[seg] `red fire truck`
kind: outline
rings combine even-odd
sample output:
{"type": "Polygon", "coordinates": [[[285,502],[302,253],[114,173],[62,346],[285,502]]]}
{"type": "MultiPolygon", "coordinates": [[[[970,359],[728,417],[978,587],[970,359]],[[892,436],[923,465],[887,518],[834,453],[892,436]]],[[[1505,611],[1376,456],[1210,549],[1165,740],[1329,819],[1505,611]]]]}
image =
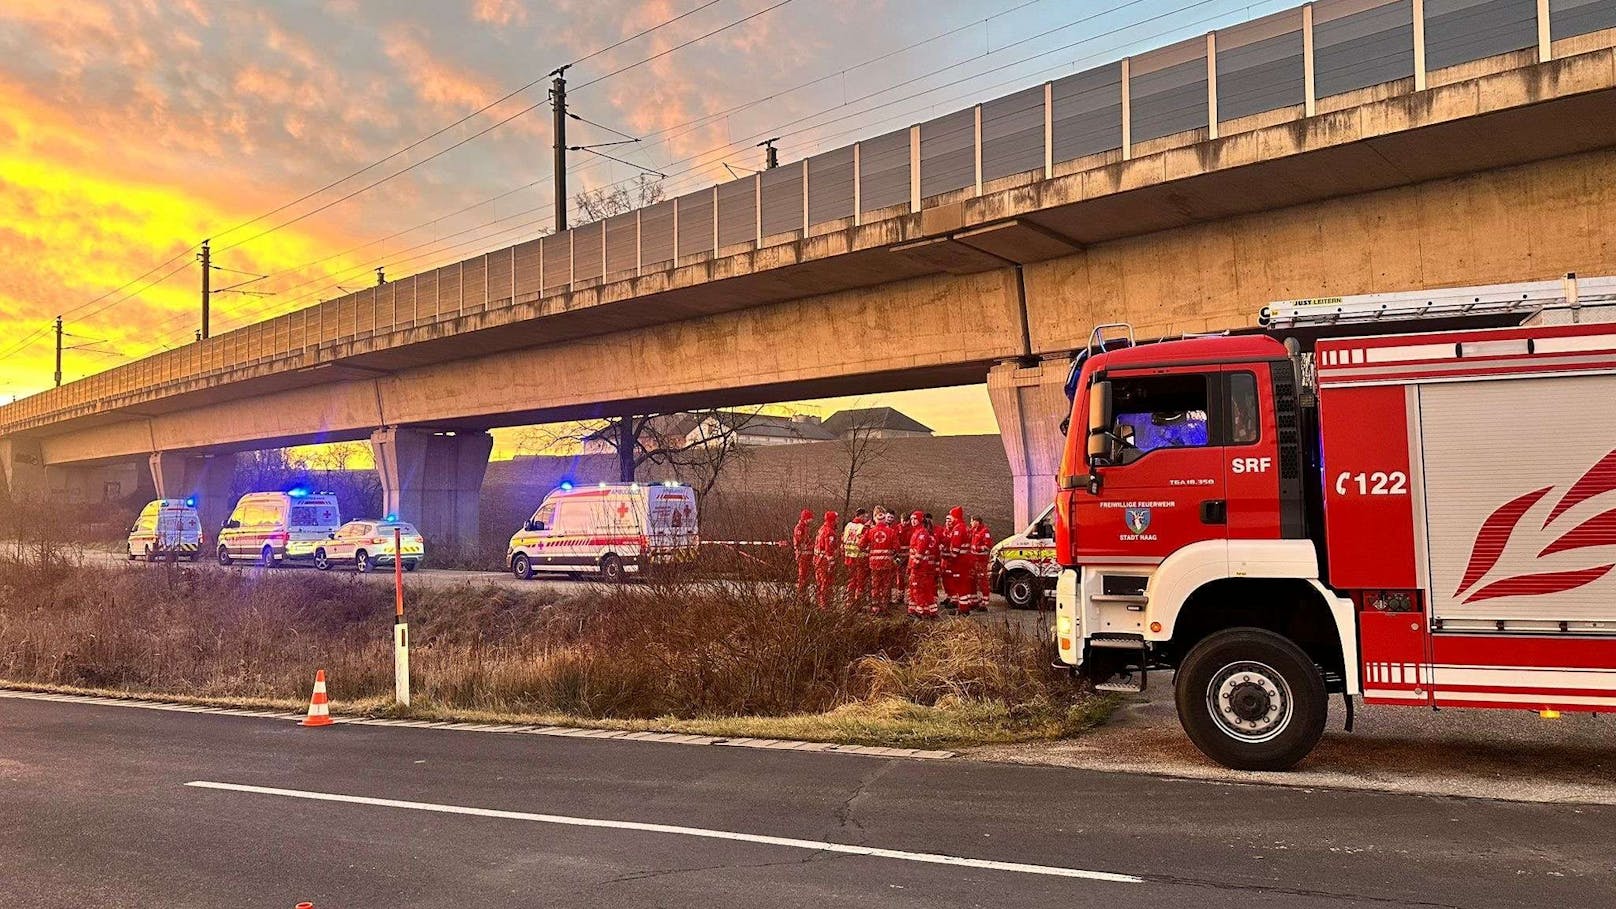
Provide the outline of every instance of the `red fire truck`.
{"type": "Polygon", "coordinates": [[[1269,332],[1137,344],[1102,325],[1074,365],[1067,391],[1073,400],[1056,501],[1057,593],[1056,640],[1060,662],[1111,690],[1142,690],[1148,670],[1174,669],[1177,713],[1188,736],[1211,759],[1239,769],[1286,769],[1305,757],[1323,734],[1330,693],[1342,694],[1350,731],[1354,695],[1369,705],[1616,712],[1616,324],[1592,321],[1616,295],[1616,279],[1551,282],[1274,304],[1264,311],[1269,332]]]}

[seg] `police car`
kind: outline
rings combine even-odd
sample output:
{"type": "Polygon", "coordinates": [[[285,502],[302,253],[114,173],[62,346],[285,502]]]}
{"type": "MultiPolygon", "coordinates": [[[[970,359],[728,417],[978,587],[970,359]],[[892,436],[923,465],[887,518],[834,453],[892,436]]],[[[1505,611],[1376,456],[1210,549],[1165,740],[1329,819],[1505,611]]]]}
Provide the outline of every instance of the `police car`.
{"type": "Polygon", "coordinates": [[[353,520],[337,529],[326,542],[316,545],[313,556],[314,568],[324,571],[336,565],[351,564],[360,572],[369,572],[379,564],[392,565],[395,559],[395,530],[397,534],[404,571],[415,571],[425,558],[424,539],[414,526],[389,516],[386,520],[353,520]]]}
{"type": "Polygon", "coordinates": [[[506,563],[516,578],[529,579],[539,572],[559,574],[592,574],[615,583],[654,564],[687,561],[695,557],[699,544],[696,495],[690,487],[671,482],[659,484],[605,484],[575,488],[567,482],[549,494],[527,522],[510,540],[506,563]]]}
{"type": "Polygon", "coordinates": [[[997,543],[992,550],[990,576],[992,588],[1006,599],[1011,608],[1024,609],[1041,607],[1040,600],[1053,597],[1059,569],[1056,559],[1052,519],[1053,507],[1052,503],[1024,530],[997,543]]]}

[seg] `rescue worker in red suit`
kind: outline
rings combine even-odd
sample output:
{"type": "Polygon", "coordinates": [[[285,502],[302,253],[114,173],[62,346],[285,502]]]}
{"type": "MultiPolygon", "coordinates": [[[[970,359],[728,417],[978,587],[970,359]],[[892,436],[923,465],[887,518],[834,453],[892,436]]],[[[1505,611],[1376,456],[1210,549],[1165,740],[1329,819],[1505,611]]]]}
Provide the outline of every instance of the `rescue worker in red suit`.
{"type": "Polygon", "coordinates": [[[911,519],[896,515],[897,521],[898,539],[895,560],[895,579],[896,589],[894,603],[901,604],[905,601],[908,578],[908,550],[914,527],[911,519]]]}
{"type": "Polygon", "coordinates": [[[971,533],[970,542],[973,559],[974,593],[971,608],[983,611],[987,610],[990,600],[990,573],[991,555],[994,542],[991,532],[980,516],[972,516],[970,523],[971,533]]]}
{"type": "Polygon", "coordinates": [[[893,594],[900,534],[893,513],[884,511],[869,532],[868,554],[871,583],[871,612],[878,615],[886,613],[890,606],[893,594]]]}
{"type": "Polygon", "coordinates": [[[814,544],[815,540],[814,513],[809,509],[803,509],[792,533],[792,544],[797,564],[797,593],[799,597],[805,596],[812,581],[814,569],[814,544]]]}
{"type": "Polygon", "coordinates": [[[834,583],[835,567],[840,547],[837,524],[839,515],[833,511],[827,511],[815,538],[814,551],[816,594],[818,605],[822,608],[829,608],[834,583]]]}
{"type": "Polygon", "coordinates": [[[937,614],[937,543],[921,512],[915,512],[912,516],[912,528],[908,553],[908,614],[918,618],[935,618],[937,614]]]}
{"type": "Polygon", "coordinates": [[[869,536],[871,529],[867,511],[860,507],[842,532],[842,555],[848,571],[848,579],[845,589],[845,601],[848,608],[856,609],[863,605],[869,589],[869,536]]]}
{"type": "Polygon", "coordinates": [[[963,509],[957,506],[950,510],[938,539],[941,561],[944,598],[957,608],[960,615],[969,614],[974,596],[974,572],[970,541],[970,530],[965,522],[963,509]]]}

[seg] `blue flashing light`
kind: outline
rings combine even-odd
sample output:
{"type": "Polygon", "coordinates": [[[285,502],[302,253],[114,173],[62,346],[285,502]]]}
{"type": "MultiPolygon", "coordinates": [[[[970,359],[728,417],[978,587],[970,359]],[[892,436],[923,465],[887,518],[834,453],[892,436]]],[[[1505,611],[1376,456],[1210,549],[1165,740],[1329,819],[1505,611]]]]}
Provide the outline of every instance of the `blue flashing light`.
{"type": "Polygon", "coordinates": [[[304,487],[299,486],[288,489],[288,495],[293,498],[305,498],[309,493],[308,489],[304,487]]]}
{"type": "Polygon", "coordinates": [[[559,488],[564,491],[569,491],[573,489],[573,484],[569,481],[564,481],[560,483],[559,488]]]}
{"type": "Polygon", "coordinates": [[[197,499],[193,496],[186,498],[183,503],[185,507],[191,508],[195,508],[197,504],[197,499]]]}
{"type": "Polygon", "coordinates": [[[391,513],[386,516],[385,520],[389,523],[396,523],[398,520],[398,515],[395,513],[391,513]]]}

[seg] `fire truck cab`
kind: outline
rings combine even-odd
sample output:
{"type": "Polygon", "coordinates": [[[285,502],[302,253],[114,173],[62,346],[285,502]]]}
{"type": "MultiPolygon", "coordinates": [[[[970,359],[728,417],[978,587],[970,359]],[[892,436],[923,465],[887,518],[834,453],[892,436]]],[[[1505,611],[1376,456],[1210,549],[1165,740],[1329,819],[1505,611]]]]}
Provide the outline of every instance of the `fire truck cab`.
{"type": "MultiPolygon", "coordinates": [[[[1616,711],[1616,499],[1616,324],[1564,324],[1279,340],[1269,335],[1219,336],[1142,344],[1105,342],[1103,327],[1073,368],[1071,413],[1056,502],[1057,656],[1111,690],[1140,690],[1151,669],[1174,669],[1176,708],[1188,736],[1209,757],[1235,769],[1285,769],[1303,759],[1322,736],[1330,693],[1346,695],[1349,730],[1353,695],[1367,704],[1616,711]]],[[[1373,332],[1402,301],[1333,299],[1332,332],[1373,332]]],[[[1521,303],[1552,292],[1557,283],[1517,291],[1504,323],[1522,321],[1521,303]]],[[[1319,313],[1292,306],[1288,327],[1302,329],[1319,313]]],[[[1452,295],[1481,301],[1492,288],[1463,288],[1452,295]]]]}

